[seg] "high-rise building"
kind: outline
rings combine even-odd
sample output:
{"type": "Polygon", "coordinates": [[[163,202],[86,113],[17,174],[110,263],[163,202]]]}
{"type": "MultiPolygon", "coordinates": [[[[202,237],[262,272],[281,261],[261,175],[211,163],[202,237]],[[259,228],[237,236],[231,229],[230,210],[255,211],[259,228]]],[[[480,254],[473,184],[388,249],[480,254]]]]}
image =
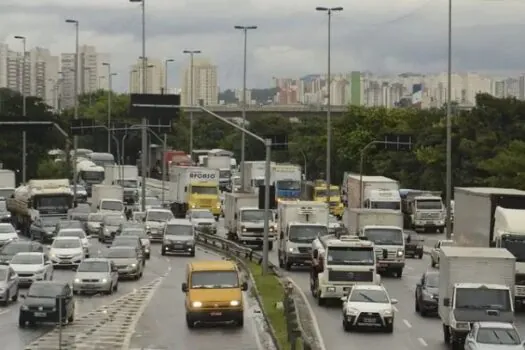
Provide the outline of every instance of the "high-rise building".
{"type": "Polygon", "coordinates": [[[0,43],[0,87],[7,87],[7,64],[8,54],[9,48],[8,50],[8,45],[3,43],[0,43]]]}
{"type": "Polygon", "coordinates": [[[146,64],[147,68],[145,76],[146,80],[146,91],[143,92],[142,80],[143,62],[141,58],[130,68],[129,85],[130,93],[140,93],[159,94],[163,93],[165,82],[165,74],[166,74],[164,65],[162,61],[158,59],[148,58],[146,64]]]}
{"type": "Polygon", "coordinates": [[[218,105],[218,94],[219,92],[217,74],[217,66],[210,63],[210,61],[203,59],[195,59],[193,66],[193,83],[191,80],[191,64],[189,61],[188,66],[185,70],[183,75],[182,92],[181,100],[183,105],[192,105],[191,93],[193,89],[193,104],[197,105],[201,104],[205,106],[208,105],[218,105]]]}
{"type": "Polygon", "coordinates": [[[56,108],[56,95],[54,89],[58,78],[59,64],[59,60],[58,56],[53,56],[48,49],[47,49],[37,47],[28,52],[29,70],[30,70],[29,77],[29,94],[32,96],[36,96],[41,98],[50,106],[56,108]]]}

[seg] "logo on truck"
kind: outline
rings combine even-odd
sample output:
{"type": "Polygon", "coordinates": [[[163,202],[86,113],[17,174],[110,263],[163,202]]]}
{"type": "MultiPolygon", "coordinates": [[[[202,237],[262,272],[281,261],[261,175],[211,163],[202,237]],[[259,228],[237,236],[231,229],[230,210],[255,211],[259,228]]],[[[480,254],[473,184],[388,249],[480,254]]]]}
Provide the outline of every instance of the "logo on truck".
{"type": "Polygon", "coordinates": [[[191,179],[204,180],[213,180],[216,178],[216,174],[212,173],[203,173],[193,172],[189,174],[189,178],[191,179]]]}

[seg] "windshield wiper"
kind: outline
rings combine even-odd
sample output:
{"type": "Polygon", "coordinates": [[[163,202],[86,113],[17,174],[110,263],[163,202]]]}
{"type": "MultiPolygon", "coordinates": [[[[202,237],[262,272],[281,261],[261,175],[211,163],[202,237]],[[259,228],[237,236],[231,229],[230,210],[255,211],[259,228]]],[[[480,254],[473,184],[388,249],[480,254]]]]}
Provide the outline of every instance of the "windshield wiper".
{"type": "Polygon", "coordinates": [[[372,298],[371,298],[365,294],[363,293],[359,293],[359,295],[360,295],[364,298],[369,302],[377,302],[372,298]]]}

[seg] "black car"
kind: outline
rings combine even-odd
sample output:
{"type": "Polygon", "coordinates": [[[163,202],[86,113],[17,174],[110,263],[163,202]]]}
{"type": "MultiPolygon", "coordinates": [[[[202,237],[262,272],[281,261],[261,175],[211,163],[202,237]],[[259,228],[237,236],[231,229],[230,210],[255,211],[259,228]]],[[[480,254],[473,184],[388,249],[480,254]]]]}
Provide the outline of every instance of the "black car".
{"type": "Polygon", "coordinates": [[[12,259],[17,253],[26,252],[44,252],[44,248],[43,245],[37,242],[28,241],[24,241],[18,240],[20,241],[13,241],[3,246],[0,250],[0,264],[4,265],[8,265],[12,259]]]}
{"type": "Polygon", "coordinates": [[[37,218],[31,223],[30,230],[30,239],[35,240],[45,243],[50,243],[54,238],[56,234],[55,230],[57,225],[59,221],[57,218],[51,217],[40,217],[42,218],[37,218]]]}
{"type": "Polygon", "coordinates": [[[54,232],[54,236],[56,236],[60,230],[64,229],[68,229],[72,228],[85,230],[86,229],[85,224],[78,220],[60,220],[60,221],[56,223],[55,229],[54,232]]]}
{"type": "Polygon", "coordinates": [[[425,316],[432,313],[436,313],[438,311],[439,291],[439,271],[427,271],[422,275],[421,279],[416,286],[415,295],[415,309],[421,316],[425,316]]]}
{"type": "Polygon", "coordinates": [[[116,236],[111,245],[108,245],[108,247],[131,247],[135,248],[138,256],[144,265],[146,258],[145,247],[141,240],[138,236],[116,236]]]}
{"type": "Polygon", "coordinates": [[[424,253],[423,246],[424,239],[419,235],[415,232],[405,233],[405,256],[409,257],[410,256],[416,258],[422,259],[424,253]]]}
{"type": "Polygon", "coordinates": [[[59,323],[60,318],[63,324],[67,322],[71,323],[74,319],[75,307],[73,296],[73,290],[67,282],[49,281],[38,281],[32,283],[27,295],[21,295],[23,302],[20,308],[19,319],[19,327],[25,327],[28,322],[30,326],[39,323],[59,323]]]}
{"type": "Polygon", "coordinates": [[[11,216],[10,212],[7,209],[6,201],[4,200],[0,200],[0,222],[10,223],[11,221],[11,216]]]}

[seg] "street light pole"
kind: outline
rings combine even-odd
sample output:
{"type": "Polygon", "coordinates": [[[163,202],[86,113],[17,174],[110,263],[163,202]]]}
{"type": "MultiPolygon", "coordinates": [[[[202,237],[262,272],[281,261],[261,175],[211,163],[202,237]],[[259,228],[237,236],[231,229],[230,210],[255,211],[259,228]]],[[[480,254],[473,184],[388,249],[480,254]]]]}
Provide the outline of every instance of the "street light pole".
{"type": "MultiPolygon", "coordinates": [[[[92,90],[90,82],[91,82],[91,75],[93,74],[93,70],[92,67],[85,67],[84,70],[88,72],[88,76],[89,96],[89,105],[91,108],[92,104],[92,90]]],[[[85,79],[83,79],[84,85],[85,87],[85,79]]],[[[85,73],[84,76],[85,78],[85,73]]]]}
{"type": "Polygon", "coordinates": [[[446,130],[446,140],[447,138],[446,147],[446,233],[447,239],[451,239],[452,235],[451,210],[452,184],[452,154],[451,131],[451,122],[452,106],[451,104],[452,100],[451,89],[452,81],[451,83],[452,73],[452,0],[448,0],[448,58],[447,87],[447,107],[446,130]]]}
{"type": "MultiPolygon", "coordinates": [[[[242,30],[244,34],[243,65],[243,83],[242,106],[242,125],[244,129],[246,125],[246,109],[247,105],[246,96],[247,69],[247,39],[248,31],[257,29],[257,26],[240,26],[238,25],[233,27],[235,28],[233,29],[242,30]]],[[[245,153],[245,134],[243,131],[241,134],[241,159],[240,166],[241,188],[241,192],[246,190],[244,173],[245,153]]]]}
{"type": "MultiPolygon", "coordinates": [[[[23,49],[22,66],[22,83],[21,87],[22,99],[22,113],[23,117],[26,117],[27,110],[26,101],[25,83],[26,63],[26,36],[15,36],[14,38],[22,41],[23,49]]],[[[27,137],[25,129],[22,133],[22,183],[25,184],[27,179],[26,178],[27,174],[26,173],[27,169],[26,166],[27,160],[26,162],[27,152],[27,137]]]]}
{"type": "MultiPolygon", "coordinates": [[[[194,55],[202,52],[199,50],[184,50],[183,53],[190,55],[190,107],[194,107],[194,55]]],[[[192,159],[193,143],[193,108],[190,111],[190,128],[189,155],[192,159]]]]}
{"type": "Polygon", "coordinates": [[[165,79],[164,84],[163,92],[164,94],[168,94],[168,63],[174,62],[174,59],[166,59],[164,63],[165,67],[163,68],[165,69],[164,74],[165,79]]]}
{"type": "Polygon", "coordinates": [[[330,204],[331,176],[331,140],[332,136],[331,123],[331,18],[333,12],[338,12],[343,11],[343,7],[316,7],[316,11],[326,12],[328,16],[328,25],[327,62],[327,123],[326,166],[326,187],[327,195],[326,200],[328,207],[330,204]]]}
{"type": "Polygon", "coordinates": [[[135,70],[131,70],[130,72],[129,81],[129,92],[132,93],[134,92],[133,86],[134,78],[133,79],[134,75],[139,71],[135,70]]]}
{"type": "Polygon", "coordinates": [[[107,107],[108,133],[107,137],[108,153],[111,153],[111,141],[112,135],[111,128],[111,124],[112,102],[112,77],[116,75],[116,73],[112,73],[111,68],[111,64],[109,63],[102,63],[103,66],[107,66],[108,70],[107,77],[108,75],[108,105],[107,107]]]}
{"type": "MultiPolygon", "coordinates": [[[[74,86],[74,119],[78,119],[78,88],[79,80],[78,82],[79,74],[79,21],[71,19],[66,19],[66,23],[74,24],[75,28],[75,60],[74,69],[75,73],[74,86]]],[[[73,201],[76,202],[77,196],[77,188],[76,184],[77,180],[76,160],[77,154],[78,140],[77,136],[74,136],[74,148],[72,164],[73,164],[73,182],[76,186],[73,186],[73,201]]]]}

